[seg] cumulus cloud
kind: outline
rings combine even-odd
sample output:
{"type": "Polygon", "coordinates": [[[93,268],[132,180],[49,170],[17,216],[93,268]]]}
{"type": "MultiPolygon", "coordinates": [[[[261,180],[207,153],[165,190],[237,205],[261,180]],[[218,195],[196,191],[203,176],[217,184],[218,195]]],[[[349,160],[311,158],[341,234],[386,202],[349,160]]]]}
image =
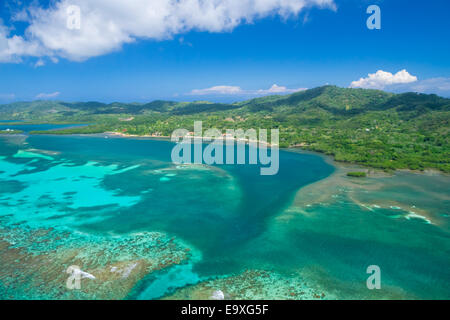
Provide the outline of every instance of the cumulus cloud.
{"type": "Polygon", "coordinates": [[[370,74],[365,78],[361,78],[357,81],[353,81],[350,85],[350,87],[355,88],[378,89],[383,89],[389,86],[400,84],[405,84],[415,82],[418,80],[417,77],[410,74],[404,69],[394,74],[379,69],[376,73],[370,74]]]}
{"type": "Polygon", "coordinates": [[[198,96],[203,95],[267,95],[272,94],[293,93],[299,91],[306,90],[306,88],[290,89],[284,86],[279,86],[275,84],[268,89],[250,90],[245,90],[238,86],[225,86],[227,85],[215,86],[204,89],[195,89],[190,92],[190,95],[194,95],[198,96]]]}
{"type": "Polygon", "coordinates": [[[381,89],[397,93],[406,92],[415,92],[431,94],[432,93],[444,96],[450,96],[450,78],[446,77],[439,77],[419,80],[418,77],[409,74],[406,70],[402,70],[394,74],[380,70],[373,74],[369,74],[367,78],[362,78],[357,81],[353,81],[349,87],[358,88],[381,89]]]}
{"type": "Polygon", "coordinates": [[[55,92],[51,93],[41,93],[36,96],[36,99],[50,99],[55,98],[60,95],[60,92],[55,92]]]}
{"type": "Polygon", "coordinates": [[[10,31],[7,27],[2,24],[0,19],[0,63],[16,63],[20,62],[22,56],[29,56],[40,57],[44,55],[44,49],[37,41],[33,40],[26,40],[21,36],[14,35],[10,36],[10,31]]]}
{"type": "Polygon", "coordinates": [[[61,57],[71,60],[80,61],[120,49],[123,44],[134,42],[141,39],[152,39],[157,40],[170,39],[175,35],[192,31],[223,32],[230,31],[240,24],[251,23],[258,19],[273,15],[278,15],[284,18],[295,16],[304,9],[313,6],[335,10],[334,0],[181,0],[177,1],[167,0],[59,0],[47,8],[31,6],[17,16],[17,20],[25,20],[30,24],[23,35],[11,35],[6,27],[0,24],[0,62],[18,62],[22,56],[43,57],[41,56],[61,57]],[[78,6],[81,10],[80,29],[67,29],[68,10],[69,6],[78,6]]]}

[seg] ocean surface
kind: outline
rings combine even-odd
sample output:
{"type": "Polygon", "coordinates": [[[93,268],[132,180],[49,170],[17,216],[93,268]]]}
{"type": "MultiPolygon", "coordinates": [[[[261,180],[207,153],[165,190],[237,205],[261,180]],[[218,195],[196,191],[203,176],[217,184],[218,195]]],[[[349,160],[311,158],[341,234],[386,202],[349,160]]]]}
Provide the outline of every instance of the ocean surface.
{"type": "MultiPolygon", "coordinates": [[[[355,167],[338,165],[319,155],[298,151],[280,151],[280,170],[276,176],[261,176],[256,165],[176,165],[171,162],[170,155],[174,144],[168,141],[139,138],[125,138],[102,135],[86,136],[27,135],[26,131],[60,128],[65,126],[43,125],[18,125],[25,134],[0,137],[0,299],[208,299],[219,293],[230,299],[450,299],[450,177],[435,173],[416,174],[398,171],[394,176],[375,174],[363,179],[346,177],[346,173],[355,167]],[[369,265],[378,265],[381,271],[381,289],[368,290],[366,281],[370,275],[366,271],[369,265]],[[70,266],[77,266],[82,272],[80,289],[69,288],[70,266]]],[[[1,123],[0,130],[8,128],[8,123],[1,123]]]]}

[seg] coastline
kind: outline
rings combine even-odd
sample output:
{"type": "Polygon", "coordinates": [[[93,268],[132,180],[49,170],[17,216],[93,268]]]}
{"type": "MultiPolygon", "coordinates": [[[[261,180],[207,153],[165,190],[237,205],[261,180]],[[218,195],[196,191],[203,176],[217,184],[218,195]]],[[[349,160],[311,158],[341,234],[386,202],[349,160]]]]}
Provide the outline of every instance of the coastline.
{"type": "MultiPolygon", "coordinates": [[[[329,155],[322,152],[305,149],[303,145],[294,145],[296,146],[283,147],[279,147],[279,150],[290,152],[298,152],[317,155],[321,157],[329,164],[333,166],[350,169],[349,171],[356,170],[366,172],[367,178],[374,177],[382,177],[393,176],[397,172],[407,172],[415,174],[420,174],[431,175],[436,174],[450,177],[450,174],[440,170],[432,168],[427,168],[422,171],[405,168],[396,169],[392,171],[388,171],[378,168],[367,166],[361,164],[349,162],[337,161],[333,155],[329,155]]],[[[172,141],[170,136],[144,135],[135,135],[116,132],[105,132],[107,135],[125,138],[147,138],[172,141]]],[[[268,147],[272,147],[271,143],[255,141],[251,141],[248,139],[241,139],[225,137],[223,140],[243,141],[247,144],[251,143],[263,144],[268,147]]],[[[202,141],[210,141],[214,138],[208,137],[200,137],[192,136],[189,138],[198,139],[202,138],[202,141]]],[[[272,146],[278,146],[277,144],[272,146]]]]}
{"type": "MultiPolygon", "coordinates": [[[[399,168],[388,171],[378,168],[351,162],[339,161],[335,160],[334,155],[330,155],[322,152],[305,149],[305,146],[301,145],[294,145],[296,146],[283,147],[279,147],[279,150],[290,152],[299,152],[317,155],[323,158],[326,162],[335,167],[350,168],[353,170],[357,170],[365,172],[368,177],[365,178],[385,176],[393,176],[397,172],[407,172],[420,175],[431,175],[435,174],[450,177],[450,173],[445,172],[434,168],[427,168],[422,171],[405,168],[399,168]]],[[[107,131],[102,133],[74,134],[67,134],[67,135],[90,136],[94,136],[105,135],[109,137],[116,137],[130,139],[139,139],[139,138],[160,140],[167,141],[171,141],[171,136],[151,135],[137,135],[111,131],[107,131]]],[[[249,139],[241,139],[226,137],[223,140],[243,141],[246,145],[250,143],[249,139]]],[[[190,136],[190,138],[194,138],[201,139],[208,142],[213,139],[210,137],[200,137],[190,136]]],[[[268,147],[272,147],[271,143],[255,141],[250,141],[253,143],[260,143],[265,145],[268,147]]],[[[45,133],[38,133],[41,135],[45,135],[45,133]]],[[[47,134],[52,136],[52,133],[47,134]]]]}
{"type": "MultiPolygon", "coordinates": [[[[253,143],[258,145],[262,144],[269,147],[275,146],[273,147],[279,146],[276,144],[271,144],[267,142],[263,142],[258,140],[251,140],[246,138],[226,137],[219,138],[211,137],[185,136],[192,139],[197,140],[201,139],[203,141],[209,142],[218,139],[225,141],[229,140],[237,142],[243,142],[247,144],[253,143]]],[[[167,140],[171,141],[171,136],[151,135],[138,135],[128,134],[117,132],[105,132],[105,134],[112,136],[117,136],[125,138],[155,138],[163,140],[167,140]]]]}
{"type": "MultiPolygon", "coordinates": [[[[403,172],[420,175],[439,175],[447,177],[450,177],[450,174],[440,170],[432,168],[428,168],[423,170],[414,170],[406,168],[402,168],[388,171],[378,168],[367,166],[360,164],[351,162],[339,161],[335,160],[334,156],[326,154],[321,152],[304,149],[300,147],[291,147],[287,148],[283,148],[280,150],[297,153],[313,154],[321,157],[329,164],[333,166],[344,170],[351,171],[363,171],[368,175],[364,178],[381,177],[390,177],[394,176],[397,172],[403,172]]],[[[363,178],[356,178],[359,179],[365,179],[363,178]]]]}

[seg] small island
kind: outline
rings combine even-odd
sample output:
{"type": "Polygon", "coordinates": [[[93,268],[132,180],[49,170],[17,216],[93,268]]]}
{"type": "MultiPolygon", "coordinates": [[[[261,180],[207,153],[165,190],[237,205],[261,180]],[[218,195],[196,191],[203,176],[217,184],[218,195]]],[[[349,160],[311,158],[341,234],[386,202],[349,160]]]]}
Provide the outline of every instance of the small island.
{"type": "Polygon", "coordinates": [[[367,172],[349,172],[348,171],[347,176],[352,177],[362,178],[367,176],[366,173],[367,172]]]}

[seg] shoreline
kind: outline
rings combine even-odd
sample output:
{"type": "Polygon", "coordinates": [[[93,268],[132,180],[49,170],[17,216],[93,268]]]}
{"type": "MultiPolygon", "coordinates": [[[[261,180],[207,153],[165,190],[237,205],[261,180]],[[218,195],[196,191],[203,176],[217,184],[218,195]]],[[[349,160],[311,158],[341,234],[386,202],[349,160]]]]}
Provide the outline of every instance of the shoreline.
{"type": "MultiPolygon", "coordinates": [[[[200,139],[203,141],[211,142],[219,139],[226,142],[228,140],[239,142],[243,142],[247,144],[253,143],[258,145],[262,144],[270,147],[274,146],[275,147],[280,146],[276,144],[273,145],[267,142],[262,142],[258,140],[250,140],[246,138],[226,137],[217,138],[213,137],[208,137],[200,136],[202,137],[194,136],[186,136],[182,138],[190,138],[196,140],[200,139]]],[[[104,134],[126,138],[159,138],[162,140],[167,140],[171,141],[171,136],[144,135],[140,135],[128,134],[117,132],[105,132],[104,134]]],[[[281,149],[286,149],[284,148],[278,148],[281,149]]]]}
{"type": "MultiPolygon", "coordinates": [[[[321,152],[305,149],[304,146],[298,145],[286,147],[279,147],[279,145],[273,145],[278,146],[279,150],[297,153],[300,151],[303,153],[317,155],[323,158],[327,163],[336,167],[346,168],[351,166],[355,170],[360,170],[366,172],[367,178],[383,176],[393,176],[397,171],[402,172],[406,172],[416,174],[424,174],[429,175],[434,174],[438,174],[450,177],[450,174],[440,170],[432,168],[426,168],[424,171],[405,168],[396,169],[392,171],[386,171],[382,169],[363,165],[358,163],[338,161],[335,159],[333,155],[329,155],[321,152]]],[[[117,132],[106,132],[100,134],[105,134],[118,137],[127,138],[147,138],[172,141],[170,136],[142,135],[134,135],[117,132]]],[[[223,138],[223,140],[244,141],[247,145],[251,142],[247,139],[240,140],[234,137],[232,138],[223,138]]],[[[190,136],[190,138],[200,138],[204,141],[210,141],[213,139],[209,137],[200,137],[190,136]]],[[[250,141],[253,143],[260,144],[264,144],[269,147],[273,146],[268,142],[250,141]]]]}
{"type": "MultiPolygon", "coordinates": [[[[450,173],[434,168],[427,168],[422,171],[405,168],[400,168],[390,171],[386,171],[382,169],[351,162],[337,161],[335,160],[334,155],[329,155],[322,152],[305,149],[303,145],[298,145],[286,147],[279,147],[279,145],[273,145],[278,146],[279,150],[297,153],[300,151],[304,153],[317,155],[321,157],[328,163],[336,167],[341,167],[343,168],[351,166],[355,169],[366,172],[368,178],[376,176],[390,176],[395,175],[396,172],[406,172],[414,174],[421,174],[430,175],[437,174],[450,177],[450,173]]],[[[141,135],[129,134],[118,132],[108,131],[103,133],[75,134],[62,134],[65,135],[92,136],[105,135],[112,137],[128,138],[129,139],[143,138],[168,141],[172,141],[170,136],[151,135],[141,135]]],[[[255,141],[249,141],[249,139],[240,139],[227,137],[223,137],[222,140],[227,141],[227,140],[238,141],[236,142],[242,141],[246,144],[253,143],[266,145],[268,147],[272,147],[271,143],[255,141]]],[[[202,141],[209,141],[214,140],[210,137],[204,137],[188,136],[191,138],[198,139],[202,138],[202,141]]],[[[45,133],[38,133],[41,135],[46,135],[45,133]]],[[[51,132],[47,135],[54,135],[51,132]]],[[[24,132],[19,134],[24,134],[24,132]]]]}
{"type": "MultiPolygon", "coordinates": [[[[291,147],[287,148],[281,149],[290,152],[299,153],[300,150],[303,153],[316,155],[322,157],[328,164],[332,165],[341,169],[349,169],[349,171],[356,170],[363,171],[368,175],[364,178],[379,177],[387,177],[394,176],[397,172],[401,172],[414,174],[421,175],[440,175],[450,177],[450,173],[445,172],[434,168],[427,168],[422,171],[420,170],[414,170],[406,168],[401,168],[393,170],[388,171],[378,168],[367,166],[360,164],[351,162],[339,161],[335,160],[333,155],[329,155],[321,152],[315,151],[310,150],[299,147],[291,147]]],[[[365,179],[363,178],[357,178],[360,179],[365,179]]]]}

